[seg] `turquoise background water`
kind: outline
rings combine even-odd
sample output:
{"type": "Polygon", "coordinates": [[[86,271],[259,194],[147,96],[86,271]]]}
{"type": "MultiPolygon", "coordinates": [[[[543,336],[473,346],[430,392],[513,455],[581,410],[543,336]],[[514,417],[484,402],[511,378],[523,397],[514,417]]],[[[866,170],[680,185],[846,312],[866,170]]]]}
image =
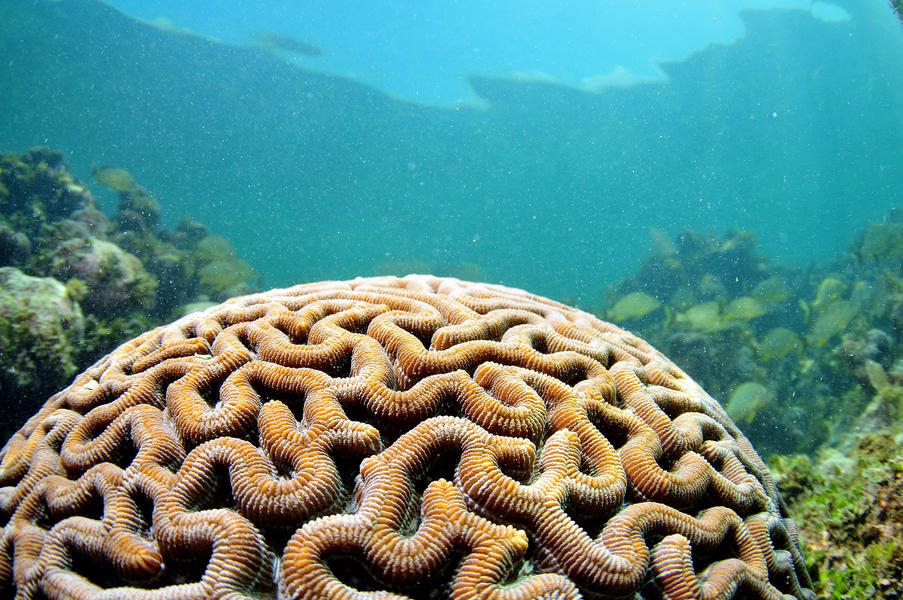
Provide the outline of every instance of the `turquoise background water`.
{"type": "MultiPolygon", "coordinates": [[[[119,7],[171,29],[158,28],[93,0],[0,0],[0,109],[0,153],[44,145],[62,149],[75,174],[89,181],[91,166],[110,164],[126,168],[159,199],[169,225],[186,213],[227,236],[270,286],[412,269],[485,278],[580,304],[599,304],[601,288],[633,271],[651,249],[650,226],[674,235],[684,229],[721,232],[735,227],[755,231],[761,252],[782,263],[826,262],[843,253],[861,227],[900,205],[903,168],[903,29],[884,0],[785,3],[796,7],[746,10],[752,2],[691,2],[685,12],[656,12],[656,3],[570,3],[559,15],[526,14],[521,2],[490,10],[472,2],[440,3],[413,20],[411,3],[388,4],[392,11],[354,12],[355,3],[320,3],[302,20],[291,3],[243,3],[243,10],[211,10],[202,3],[118,2],[119,7]],[[324,49],[320,57],[275,54],[252,44],[254,33],[290,33],[324,49]]],[[[116,202],[93,185],[110,211],[116,202]]]]}

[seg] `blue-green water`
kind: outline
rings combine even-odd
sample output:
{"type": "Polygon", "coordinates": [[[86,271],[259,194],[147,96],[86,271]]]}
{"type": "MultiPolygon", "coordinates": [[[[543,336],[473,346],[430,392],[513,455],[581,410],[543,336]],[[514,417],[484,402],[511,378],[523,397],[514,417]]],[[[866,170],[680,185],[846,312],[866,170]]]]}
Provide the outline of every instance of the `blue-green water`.
{"type": "MultiPolygon", "coordinates": [[[[587,64],[579,44],[593,39],[593,24],[557,22],[535,34],[545,45],[528,47],[511,24],[501,25],[498,7],[481,18],[476,3],[448,3],[449,27],[472,46],[477,37],[492,51],[484,70],[476,58],[432,52],[436,22],[414,36],[410,14],[399,12],[395,23],[380,23],[371,37],[353,34],[368,24],[349,4],[321,5],[317,23],[336,31],[301,31],[304,40],[323,46],[323,65],[311,57],[286,57],[244,44],[238,33],[262,26],[266,10],[289,14],[281,3],[254,3],[255,11],[218,14],[209,38],[154,27],[95,0],[0,0],[0,109],[0,153],[42,144],[63,150],[76,175],[88,180],[92,164],[124,166],[159,199],[168,224],[187,213],[228,237],[271,286],[393,271],[427,270],[510,284],[561,299],[596,305],[601,288],[633,271],[651,249],[650,226],[673,235],[684,229],[721,232],[734,228],[755,231],[762,253],[781,263],[825,262],[845,252],[858,230],[901,204],[903,178],[903,29],[884,0],[861,0],[793,9],[739,10],[750,3],[707,2],[671,20],[640,3],[633,15],[599,2],[599,37],[616,30],[621,37],[593,47],[600,55],[617,50],[638,58],[618,84],[590,91],[573,66],[587,64]],[[368,43],[385,69],[334,75],[368,51],[368,43]],[[672,44],[673,54],[647,47],[661,40],[672,44]],[[660,52],[663,62],[651,64],[646,52],[660,52]],[[416,89],[433,90],[417,102],[416,89]],[[508,55],[512,73],[501,73],[508,55]],[[694,45],[692,35],[711,37],[694,45]]],[[[168,25],[199,27],[203,10],[195,14],[173,13],[168,25]]],[[[175,10],[165,3],[120,3],[123,9],[175,10]]],[[[614,63],[600,59],[600,74],[610,73],[614,63]]],[[[530,20],[519,12],[517,27],[530,20]]]]}

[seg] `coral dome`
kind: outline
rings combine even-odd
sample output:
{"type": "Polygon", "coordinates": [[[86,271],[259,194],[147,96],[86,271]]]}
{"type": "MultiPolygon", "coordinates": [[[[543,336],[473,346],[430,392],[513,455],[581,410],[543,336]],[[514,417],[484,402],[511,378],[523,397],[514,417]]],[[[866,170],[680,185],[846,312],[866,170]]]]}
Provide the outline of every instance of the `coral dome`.
{"type": "Polygon", "coordinates": [[[665,356],[631,333],[570,307],[513,288],[414,275],[316,283],[240,297],[143,334],[115,349],[54,396],[8,441],[0,457],[0,594],[22,598],[136,599],[341,598],[812,598],[793,522],[786,518],[769,470],[719,404],[665,356]]]}

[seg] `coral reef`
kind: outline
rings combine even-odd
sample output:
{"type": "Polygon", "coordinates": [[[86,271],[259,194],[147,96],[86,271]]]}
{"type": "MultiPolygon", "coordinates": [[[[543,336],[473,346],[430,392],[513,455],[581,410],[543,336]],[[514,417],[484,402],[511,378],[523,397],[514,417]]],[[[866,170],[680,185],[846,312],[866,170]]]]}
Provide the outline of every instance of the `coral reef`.
{"type": "Polygon", "coordinates": [[[816,588],[822,597],[839,600],[847,598],[903,598],[903,465],[903,433],[885,431],[851,435],[840,448],[824,448],[815,458],[799,455],[773,458],[771,466],[788,503],[791,515],[801,524],[801,539],[810,568],[817,573],[816,588]]]}
{"type": "Polygon", "coordinates": [[[610,308],[594,311],[636,331],[669,355],[679,357],[680,365],[716,398],[735,401],[729,404],[753,440],[765,453],[793,451],[813,439],[828,437],[819,425],[799,420],[803,410],[795,404],[776,401],[793,395],[802,384],[800,375],[806,326],[803,311],[795,299],[805,295],[806,281],[802,271],[773,265],[755,251],[755,236],[745,231],[731,231],[720,237],[685,231],[672,242],[662,231],[652,230],[654,251],[645,259],[638,273],[607,289],[604,295],[610,308]],[[784,429],[787,435],[773,436],[775,429],[784,429]],[[745,383],[743,400],[736,392],[745,383]]]}
{"type": "Polygon", "coordinates": [[[53,279],[31,277],[12,267],[1,267],[0,272],[0,393],[3,415],[0,434],[7,438],[19,423],[34,410],[37,403],[67,383],[77,370],[77,350],[83,342],[84,319],[78,304],[63,284],[53,279]]]}
{"type": "Polygon", "coordinates": [[[137,310],[148,311],[154,306],[157,281],[147,272],[139,259],[113,243],[93,237],[83,237],[62,241],[44,260],[44,272],[62,281],[78,280],[84,284],[84,294],[80,302],[84,309],[93,314],[112,314],[116,312],[128,313],[137,310]]]}
{"type": "Polygon", "coordinates": [[[813,266],[805,270],[778,267],[756,253],[753,235],[733,231],[719,237],[686,232],[673,242],[660,231],[652,231],[654,250],[637,274],[606,290],[609,308],[594,311],[630,328],[674,358],[717,399],[732,399],[744,384],[745,401],[731,404],[745,431],[763,453],[813,452],[824,443],[837,441],[868,404],[868,395],[856,392],[867,383],[865,363],[873,360],[888,370],[892,356],[899,355],[903,326],[903,211],[893,211],[884,222],[870,224],[858,237],[850,253],[827,267],[813,266]],[[819,419],[806,418],[811,414],[821,415],[819,419]],[[841,395],[847,402],[836,402],[841,395]]]}
{"type": "Polygon", "coordinates": [[[903,211],[895,210],[883,222],[871,224],[862,232],[849,255],[838,261],[816,290],[813,307],[823,300],[828,306],[847,303],[856,307],[856,315],[840,336],[825,346],[806,349],[810,362],[821,366],[811,370],[835,382],[835,399],[823,414],[831,427],[831,435],[812,456],[777,457],[773,463],[791,491],[789,502],[790,511],[804,524],[803,540],[812,571],[817,573],[816,588],[822,596],[833,599],[857,598],[896,599],[903,597],[903,504],[903,453],[903,320],[903,211]]]}
{"type": "MultiPolygon", "coordinates": [[[[608,315],[615,315],[662,348],[717,397],[727,399],[726,410],[759,449],[768,453],[792,515],[803,526],[801,539],[819,596],[838,599],[866,597],[896,599],[903,597],[900,566],[903,562],[900,447],[903,442],[903,211],[895,210],[884,221],[871,224],[860,233],[849,253],[827,267],[814,266],[804,271],[774,269],[763,259],[746,256],[732,262],[715,260],[728,241],[724,238],[694,245],[716,256],[695,261],[679,254],[676,246],[660,232],[653,232],[659,263],[679,278],[659,290],[655,276],[637,276],[610,290],[608,315]],[[619,304],[642,293],[665,306],[662,312],[616,311],[619,304]],[[747,282],[731,291],[719,282],[735,277],[747,282]],[[747,265],[747,270],[734,271],[734,264],[747,265]]],[[[645,271],[653,271],[651,258],[645,271]]]]}
{"type": "Polygon", "coordinates": [[[226,238],[212,234],[202,225],[183,217],[173,232],[160,228],[161,208],[149,191],[138,184],[128,172],[120,168],[105,166],[93,169],[93,177],[118,193],[119,199],[116,213],[113,239],[118,245],[139,258],[156,279],[161,301],[150,312],[163,319],[178,306],[203,299],[223,300],[229,297],[255,291],[262,282],[251,266],[240,258],[226,238]]]}
{"type": "Polygon", "coordinates": [[[21,155],[0,155],[0,266],[14,266],[34,276],[50,276],[67,281],[73,277],[86,283],[85,312],[102,320],[110,317],[113,311],[119,318],[137,311],[156,320],[167,318],[180,305],[200,299],[222,300],[233,295],[254,292],[260,278],[248,264],[241,260],[226,239],[212,234],[202,225],[183,218],[172,231],[161,228],[161,208],[150,192],[139,185],[127,171],[109,166],[95,168],[93,174],[97,180],[117,192],[119,200],[113,219],[107,218],[86,186],[71,175],[59,152],[37,147],[21,155]],[[217,277],[203,276],[209,272],[228,273],[217,277]]]}
{"type": "Polygon", "coordinates": [[[66,220],[78,210],[94,204],[93,199],[84,186],[69,173],[61,153],[47,148],[34,148],[22,155],[0,155],[0,212],[11,221],[15,229],[34,237],[45,223],[66,220]]]}
{"type": "MultiPolygon", "coordinates": [[[[573,574],[560,556],[543,545],[543,527],[573,523],[596,541],[575,547],[618,562],[626,555],[608,551],[605,531],[636,525],[637,514],[608,508],[595,515],[580,504],[579,482],[601,478],[578,430],[577,479],[566,466],[573,451],[555,412],[558,385],[543,379],[508,382],[512,368],[540,369],[582,393],[583,367],[549,373],[545,360],[564,351],[590,352],[559,338],[558,313],[582,320],[564,306],[502,294],[521,311],[549,316],[553,322],[499,322],[489,311],[473,336],[530,346],[539,353],[528,365],[492,354],[489,363],[471,363],[455,347],[430,346],[438,332],[458,326],[447,314],[445,326],[421,325],[429,309],[411,298],[429,289],[385,292],[393,299],[383,309],[328,300],[336,287],[319,287],[310,305],[327,306],[300,327],[269,318],[301,306],[283,294],[215,307],[216,302],[252,291],[263,282],[226,239],[185,217],[168,230],[157,200],[124,168],[98,166],[91,175],[115,192],[119,202],[108,218],[84,183],[71,176],[60,152],[39,148],[0,160],[0,325],[0,391],[4,400],[3,440],[51,394],[110,347],[186,310],[208,310],[204,324],[196,316],[137,338],[87,371],[93,376],[55,399],[53,415],[31,421],[3,455],[29,458],[1,492],[7,549],[22,564],[44,564],[26,577],[0,570],[8,592],[23,588],[25,597],[54,596],[73,575],[61,572],[63,562],[89,580],[84,596],[101,587],[132,586],[170,590],[184,578],[189,592],[205,597],[229,570],[212,549],[186,554],[184,531],[217,510],[231,511],[224,528],[245,533],[268,579],[225,587],[249,595],[308,590],[277,568],[279,552],[310,557],[308,546],[291,545],[295,528],[261,519],[247,503],[247,474],[278,490],[321,482],[282,446],[265,440],[263,415],[279,402],[295,414],[297,431],[287,426],[278,434],[305,441],[336,484],[303,519],[326,517],[301,528],[320,552],[308,566],[328,590],[385,589],[417,597],[467,592],[451,583],[472,556],[489,550],[472,529],[444,530],[446,537],[425,538],[444,518],[493,523],[490,534],[508,551],[486,590],[534,591],[563,574],[590,598],[602,588],[584,573],[573,574]],[[446,352],[448,372],[434,373],[427,363],[407,364],[408,341],[385,348],[392,368],[377,371],[390,400],[406,399],[434,375],[447,382],[461,368],[500,403],[489,413],[477,413],[460,387],[414,408],[363,402],[368,392],[348,391],[372,364],[356,345],[334,346],[336,327],[363,337],[388,309],[411,316],[395,323],[424,346],[417,357],[446,352]],[[498,447],[507,434],[530,440],[527,455],[494,454],[508,488],[523,494],[517,511],[494,503],[498,499],[458,492],[478,445],[498,447]],[[300,392],[252,371],[243,347],[255,352],[279,335],[290,351],[267,362],[281,362],[306,344],[330,355],[314,366],[326,374],[300,392]],[[148,408],[166,408],[165,390],[178,388],[176,379],[206,371],[181,427],[220,427],[221,437],[158,430],[148,408]],[[428,581],[443,592],[425,591],[401,579],[398,558],[379,553],[372,524],[347,514],[385,516],[379,535],[432,556],[428,581]],[[227,432],[221,416],[249,402],[259,411],[230,436],[260,449],[247,473],[237,468],[236,449],[218,445],[227,432]],[[214,473],[211,492],[166,504],[163,486],[191,486],[186,463],[214,473]],[[381,514],[386,482],[399,475],[376,456],[406,465],[410,499],[381,514]],[[154,470],[148,431],[159,433],[175,475],[154,470]],[[356,436],[378,434],[376,446],[344,445],[332,425],[351,422],[356,436]],[[529,496],[540,489],[559,498],[565,518],[540,511],[529,496]],[[546,405],[545,417],[510,434],[506,428],[534,408],[533,393],[546,405]],[[68,439],[76,433],[101,464],[75,463],[68,439]],[[358,540],[352,549],[329,546],[334,526],[358,540]],[[134,476],[145,486],[121,496],[109,489],[134,476]],[[110,535],[125,542],[133,557],[95,541],[110,535]],[[73,493],[86,508],[80,516],[59,507],[73,493]],[[194,453],[207,444],[222,457],[216,467],[194,453]],[[124,521],[96,508],[101,506],[127,506],[124,521]],[[320,422],[321,390],[327,389],[329,418],[320,422]],[[50,555],[34,556],[33,539],[49,545],[50,555]],[[400,450],[401,439],[419,445],[413,455],[400,450]],[[556,330],[525,339],[530,326],[556,330]],[[157,531],[151,509],[165,505],[157,531]],[[365,455],[377,466],[355,469],[365,455]],[[119,565],[99,572],[92,561],[119,565]],[[72,480],[40,479],[38,472],[72,480]],[[443,442],[422,442],[426,433],[443,442]]],[[[817,593],[832,598],[901,598],[900,449],[903,437],[903,210],[862,230],[850,252],[826,267],[785,268],[757,254],[753,234],[735,230],[720,236],[686,231],[674,240],[653,229],[653,252],[635,275],[608,289],[595,313],[633,330],[669,356],[727,408],[706,404],[703,411],[730,434],[721,439],[767,492],[771,516],[780,515],[765,471],[747,461],[750,450],[731,419],[771,462],[787,495],[790,514],[803,524],[802,541],[817,593]]],[[[677,478],[700,467],[686,456],[699,454],[724,476],[729,465],[711,451],[711,429],[703,429],[702,446],[668,446],[686,438],[688,416],[649,374],[666,363],[680,393],[706,395],[643,342],[617,329],[592,327],[606,339],[612,374],[619,364],[641,361],[640,379],[680,435],[654,428],[663,450],[654,460],[677,478]]],[[[658,598],[673,581],[653,573],[679,552],[665,532],[642,530],[653,574],[637,586],[641,595],[658,598]]],[[[703,590],[716,590],[731,534],[714,551],[702,550],[689,522],[682,523],[694,549],[690,555],[703,590]]],[[[610,440],[622,461],[635,430],[592,404],[575,405],[610,440]]],[[[624,509],[657,500],[642,490],[650,481],[624,463],[624,509]]],[[[455,287],[441,289],[501,310],[490,298],[499,288],[455,287]]],[[[430,267],[466,279],[485,279],[476,265],[434,265],[430,267]]],[[[398,262],[378,266],[386,274],[420,270],[426,263],[398,262]]],[[[676,505],[685,512],[716,507],[719,500],[676,505]]],[[[674,478],[656,493],[678,493],[674,478]]],[[[761,593],[757,583],[746,582],[743,593],[761,593]]],[[[634,410],[615,394],[614,409],[634,410]]],[[[307,372],[302,364],[290,363],[288,373],[307,372]]]]}
{"type": "MultiPolygon", "coordinates": [[[[37,147],[21,155],[0,155],[0,266],[14,267],[29,276],[56,278],[61,284],[52,289],[64,289],[78,316],[78,325],[68,335],[78,334],[78,342],[58,353],[59,363],[44,371],[40,362],[29,358],[27,353],[10,354],[4,363],[5,376],[4,391],[19,397],[27,415],[38,406],[31,404],[64,384],[61,373],[71,376],[79,365],[90,364],[108,350],[111,343],[127,339],[172,316],[181,305],[199,301],[222,300],[230,296],[253,291],[260,278],[242,261],[225,239],[210,234],[204,226],[184,218],[172,231],[161,228],[161,208],[148,190],[140,186],[126,170],[110,167],[95,168],[94,177],[118,193],[119,203],[112,220],[103,213],[87,187],[70,174],[60,152],[37,147]],[[214,240],[220,254],[211,257],[204,244],[209,238],[214,240]],[[213,281],[204,274],[216,269],[225,274],[213,281]]],[[[23,346],[29,316],[16,321],[20,313],[7,311],[0,319],[3,336],[0,343],[12,349],[23,346]]],[[[33,332],[38,347],[59,336],[37,327],[33,332]]],[[[67,318],[71,311],[61,310],[59,318],[67,318]]],[[[49,316],[40,316],[42,323],[54,320],[49,316]]],[[[44,313],[56,305],[48,301],[44,313]]]]}
{"type": "Polygon", "coordinates": [[[310,284],[235,299],[141,335],[99,361],[53,398],[5,445],[0,463],[0,496],[0,588],[21,598],[64,597],[299,598],[422,597],[488,598],[668,597],[813,598],[793,523],[786,519],[770,472],[722,408],[689,377],[644,340],[578,310],[511,288],[424,276],[310,284]]]}

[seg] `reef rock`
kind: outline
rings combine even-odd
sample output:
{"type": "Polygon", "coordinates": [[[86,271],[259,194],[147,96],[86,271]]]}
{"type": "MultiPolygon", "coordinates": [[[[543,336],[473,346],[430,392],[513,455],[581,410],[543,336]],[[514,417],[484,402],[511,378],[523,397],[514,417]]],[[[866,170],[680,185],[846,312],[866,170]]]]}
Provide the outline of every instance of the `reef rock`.
{"type": "Polygon", "coordinates": [[[90,194],[69,172],[61,152],[44,147],[38,147],[30,150],[21,156],[16,154],[0,155],[0,214],[9,215],[20,212],[25,213],[23,221],[30,222],[32,231],[36,232],[42,222],[67,218],[73,212],[87,205],[92,205],[94,201],[90,194]]]}
{"type": "Polygon", "coordinates": [[[153,305],[157,283],[153,276],[148,273],[139,259],[111,242],[92,237],[65,240],[47,258],[49,273],[62,280],[77,279],[86,283],[88,292],[82,302],[85,310],[97,314],[112,314],[153,305]]]}
{"type": "Polygon", "coordinates": [[[31,277],[12,267],[0,268],[0,393],[2,397],[3,425],[0,430],[6,436],[12,433],[12,426],[37,408],[35,393],[47,395],[63,386],[76,371],[74,359],[83,335],[84,321],[79,305],[68,294],[63,284],[51,278],[31,277]]]}
{"type": "Polygon", "coordinates": [[[520,290],[425,275],[309,284],[231,300],[137,337],[99,361],[56,395],[8,442],[0,457],[0,594],[25,598],[361,598],[365,597],[536,598],[627,597],[662,598],[810,598],[812,593],[792,522],[786,519],[769,470],[718,403],[651,345],[608,322],[520,290]]]}

